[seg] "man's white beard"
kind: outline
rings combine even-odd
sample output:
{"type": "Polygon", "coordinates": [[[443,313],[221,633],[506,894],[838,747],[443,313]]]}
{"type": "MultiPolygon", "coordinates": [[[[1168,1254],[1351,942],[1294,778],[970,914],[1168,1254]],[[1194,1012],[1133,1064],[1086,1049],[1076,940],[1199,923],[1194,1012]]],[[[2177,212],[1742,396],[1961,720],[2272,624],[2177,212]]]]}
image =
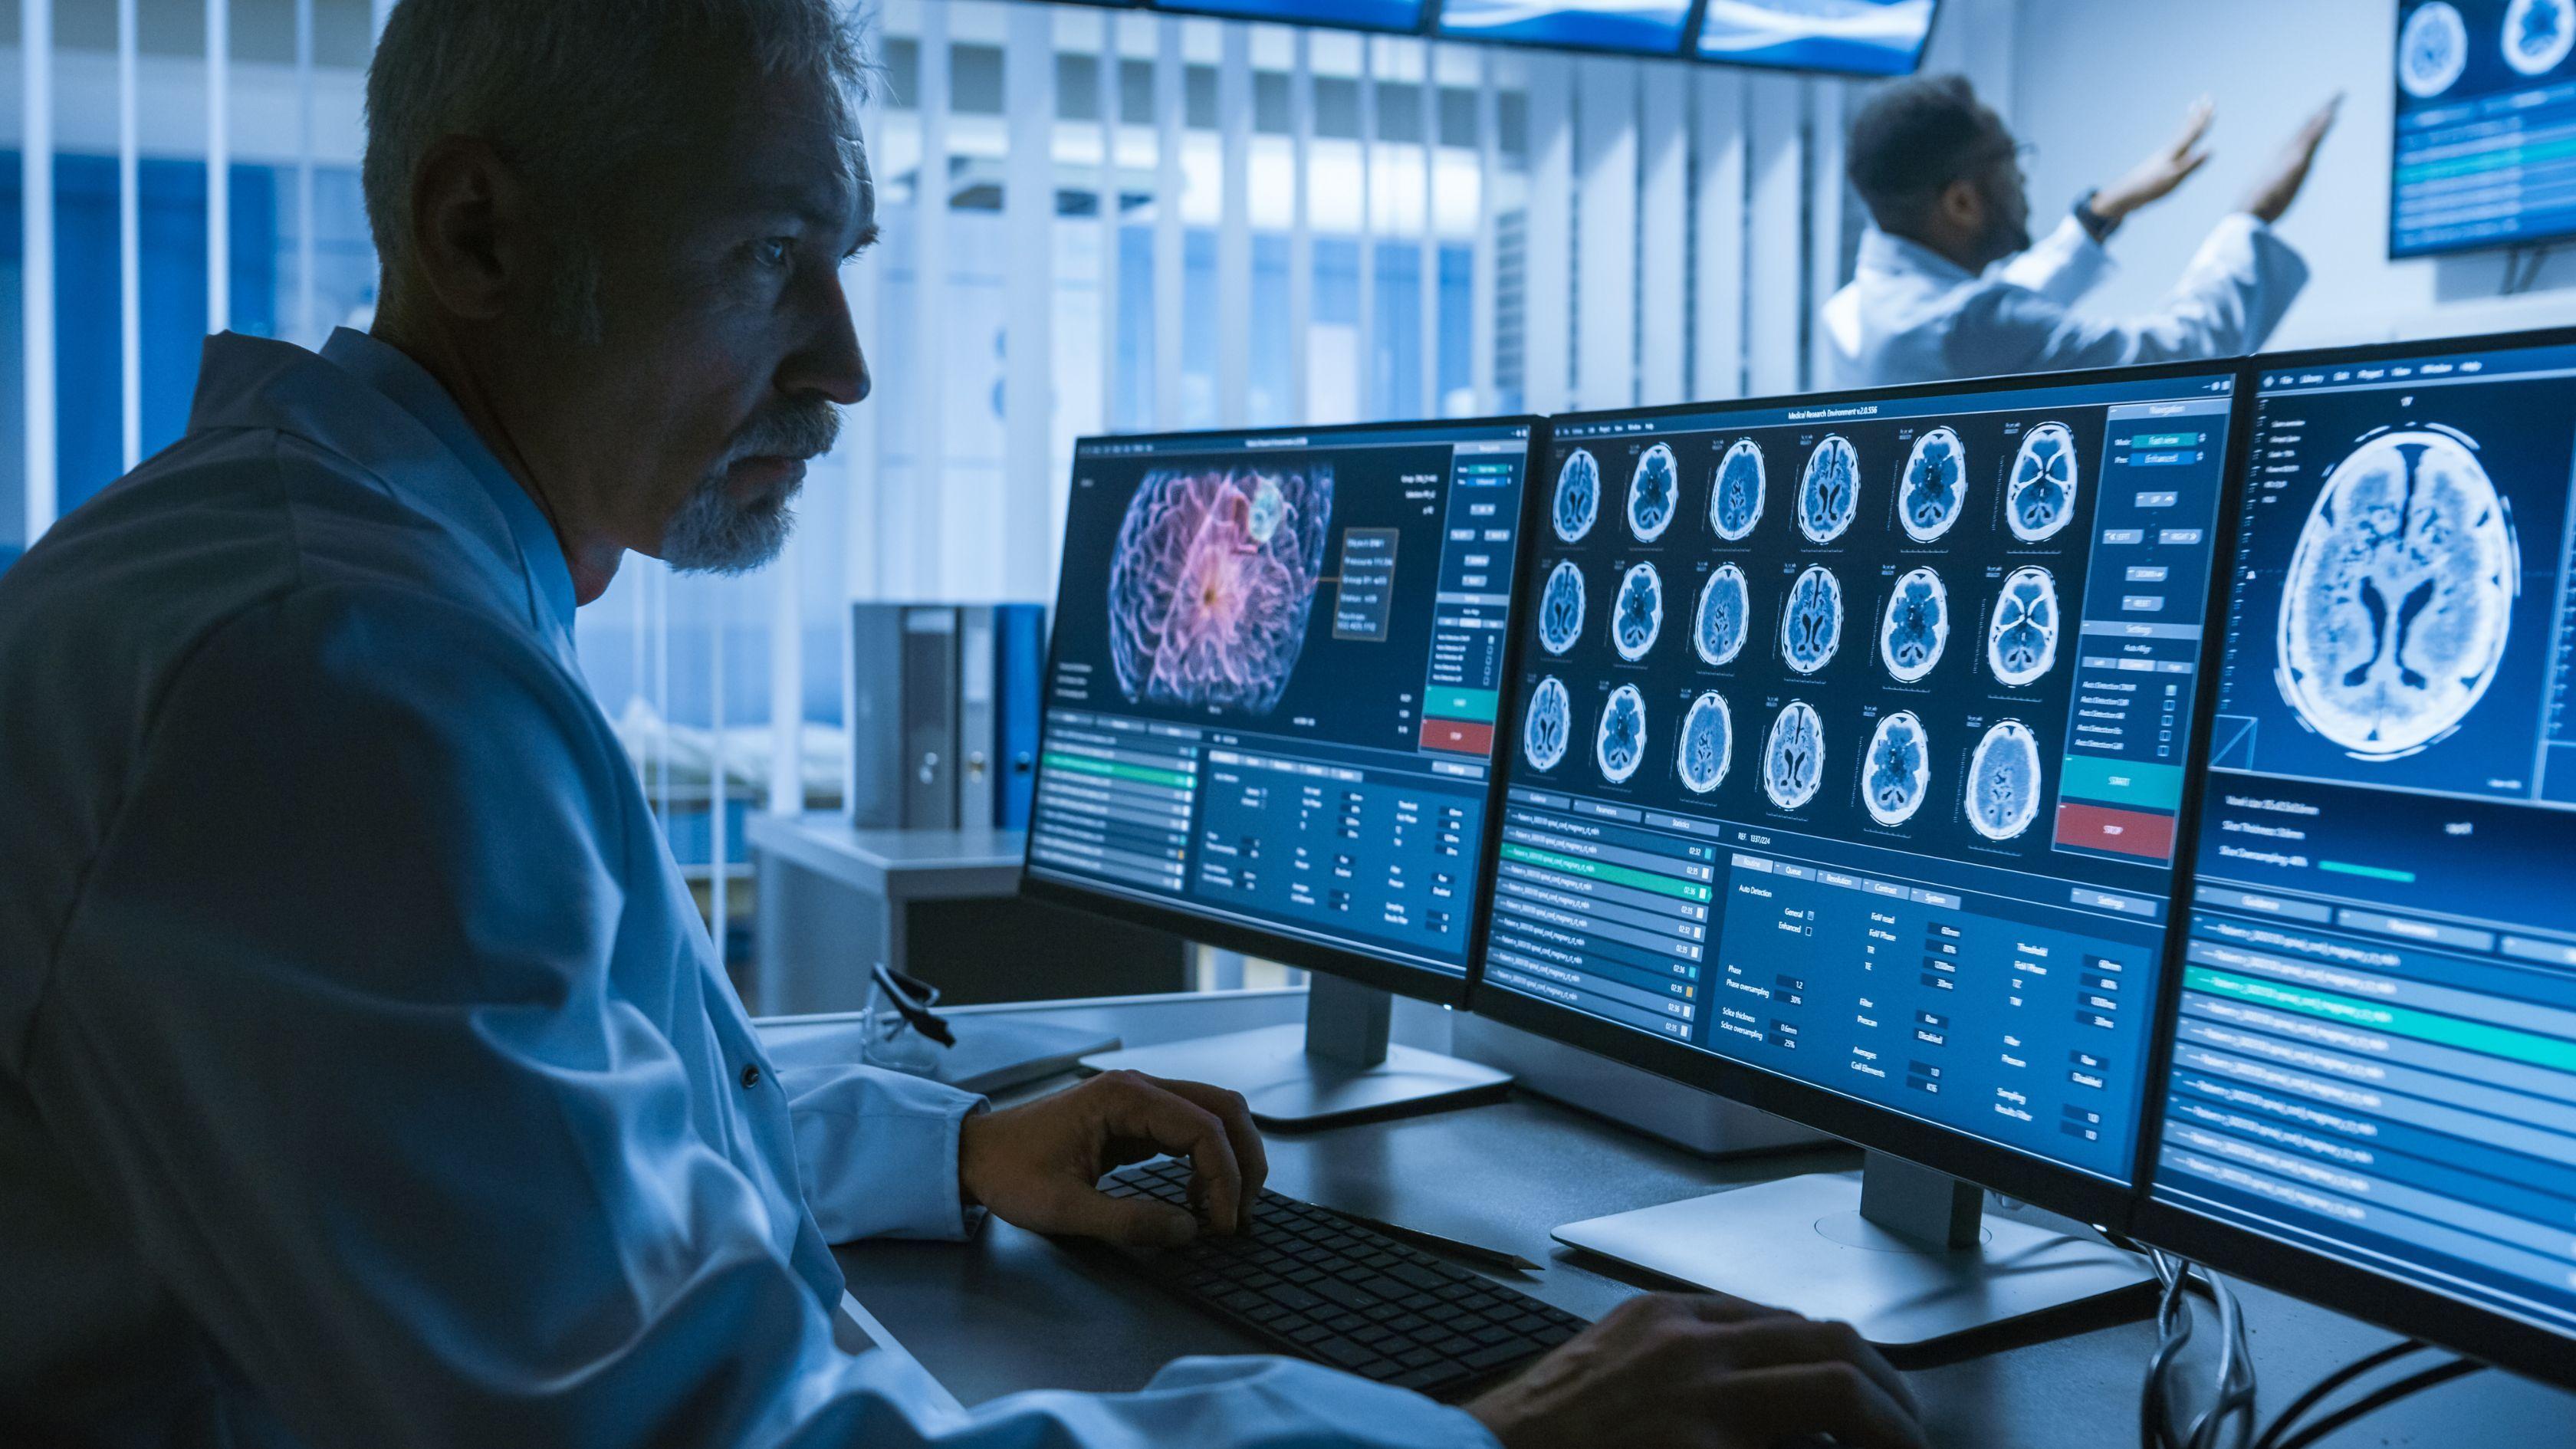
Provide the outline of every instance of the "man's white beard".
{"type": "Polygon", "coordinates": [[[725,472],[720,470],[703,479],[665,529],[660,557],[674,570],[732,575],[754,571],[773,561],[783,549],[796,524],[791,502],[802,485],[744,506],[727,497],[725,472]]]}

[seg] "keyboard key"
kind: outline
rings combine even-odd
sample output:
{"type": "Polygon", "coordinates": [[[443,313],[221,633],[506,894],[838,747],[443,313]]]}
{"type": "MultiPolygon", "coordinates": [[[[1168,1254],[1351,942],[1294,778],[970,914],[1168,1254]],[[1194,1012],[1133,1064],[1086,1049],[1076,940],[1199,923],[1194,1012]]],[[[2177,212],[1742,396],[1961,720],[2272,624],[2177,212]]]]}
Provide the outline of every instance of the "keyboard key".
{"type": "Polygon", "coordinates": [[[1353,1340],[1330,1337],[1313,1345],[1318,1358],[1340,1367],[1349,1368],[1378,1359],[1380,1355],[1353,1340]]]}
{"type": "Polygon", "coordinates": [[[1517,1340],[1491,1346],[1466,1356],[1463,1361],[1470,1369],[1481,1370],[1494,1369],[1529,1355],[1529,1346],[1517,1340]]]}

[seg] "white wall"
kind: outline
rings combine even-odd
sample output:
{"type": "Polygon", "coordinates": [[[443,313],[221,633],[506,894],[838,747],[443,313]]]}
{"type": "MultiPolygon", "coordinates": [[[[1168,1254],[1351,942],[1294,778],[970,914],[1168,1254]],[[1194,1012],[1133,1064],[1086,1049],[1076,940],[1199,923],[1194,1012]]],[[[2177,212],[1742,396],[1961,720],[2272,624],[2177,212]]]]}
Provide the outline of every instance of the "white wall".
{"type": "Polygon", "coordinates": [[[2576,259],[2560,258],[2544,272],[2541,290],[2508,300],[2495,297],[2503,273],[2500,254],[2390,263],[2384,249],[2393,99],[2394,0],[2020,0],[2009,116],[2020,135],[2040,148],[2031,172],[2035,224],[2050,225],[2080,190],[2109,182],[2170,134],[2193,99],[2206,92],[2218,102],[2213,161],[2174,197],[2129,221],[2112,245],[2122,270],[2091,301],[2097,307],[2128,310],[2152,306],[2219,214],[2233,206],[2304,114],[2339,89],[2347,93],[2343,113],[2307,191],[2280,228],[2315,270],[2308,290],[2271,344],[2280,347],[2469,333],[2576,322],[2576,259]]]}

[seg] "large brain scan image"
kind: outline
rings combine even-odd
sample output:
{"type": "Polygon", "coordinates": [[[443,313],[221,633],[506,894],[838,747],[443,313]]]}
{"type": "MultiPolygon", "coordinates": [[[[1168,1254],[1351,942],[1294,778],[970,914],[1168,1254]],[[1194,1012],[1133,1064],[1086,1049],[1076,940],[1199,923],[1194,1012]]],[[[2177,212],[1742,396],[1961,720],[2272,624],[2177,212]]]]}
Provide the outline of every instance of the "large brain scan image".
{"type": "Polygon", "coordinates": [[[2054,536],[2072,520],[2079,486],[2078,463],[2072,433],[2065,425],[2051,422],[2035,426],[2023,437],[2006,489],[2006,519],[2013,536],[2026,543],[2042,542],[2054,536]]]}
{"type": "Polygon", "coordinates": [[[2446,0],[2436,0],[2417,9],[2409,18],[2399,41],[2398,70],[2400,83],[2410,96],[2426,100],[2447,91],[2460,78],[2467,64],[2469,44],[2468,30],[2458,10],[2446,0]]]}
{"type": "Polygon", "coordinates": [[[1738,543],[1752,533],[1763,514],[1766,488],[1766,471],[1763,452],[1751,439],[1741,439],[1725,452],[1713,478],[1710,509],[1710,525],[1721,539],[1738,543]]]}
{"type": "Polygon", "coordinates": [[[1748,634],[1749,592],[1746,577],[1738,566],[1728,562],[1715,569],[1700,595],[1694,619],[1693,646],[1701,661],[1711,667],[1725,667],[1739,656],[1748,634]]]}
{"type": "Polygon", "coordinates": [[[1553,527],[1558,538],[1566,544],[1578,543],[1589,533],[1597,518],[1601,493],[1599,465],[1588,449],[1576,448],[1562,465],[1554,494],[1551,513],[1553,527]]]}
{"type": "Polygon", "coordinates": [[[1641,694],[1634,685],[1622,685],[1612,692],[1604,706],[1596,733],[1596,762],[1604,779],[1612,784],[1625,784],[1636,772],[1646,750],[1646,718],[1641,694]]]}
{"type": "Polygon", "coordinates": [[[1627,516],[1632,533],[1641,542],[1654,542],[1665,532],[1677,512],[1680,492],[1678,464],[1669,446],[1658,442],[1645,450],[1635,468],[1628,495],[1627,516]]]}
{"type": "Polygon", "coordinates": [[[1945,535],[1962,514],[1966,490],[1965,450],[1953,430],[1938,426],[1925,433],[1913,446],[1901,486],[1901,520],[1908,537],[1917,542],[1933,542],[1945,535]]]}
{"type": "Polygon", "coordinates": [[[1858,508],[1859,464],[1855,446],[1839,435],[1827,435],[1812,452],[1802,475],[1797,510],[1799,528],[1810,541],[1821,544],[1833,541],[1849,528],[1858,508]]]}
{"type": "Polygon", "coordinates": [[[2576,42],[2576,0],[2513,0],[2506,12],[2502,37],[2504,57],[2518,74],[2535,77],[2548,73],[2565,60],[2576,42]]]}
{"type": "Polygon", "coordinates": [[[1572,560],[1562,560],[1551,572],[1543,588],[1538,611],[1538,626],[1542,645],[1551,655],[1564,655],[1580,637],[1586,610],[1586,588],[1581,571],[1572,560]]]}
{"type": "Polygon", "coordinates": [[[1925,677],[1942,658],[1950,630],[1950,614],[1945,585],[1933,568],[1912,569],[1895,582],[1879,635],[1881,661],[1892,677],[1902,683],[1916,683],[1925,677]]]}
{"type": "Polygon", "coordinates": [[[1663,615],[1661,580],[1651,564],[1640,563],[1629,569],[1618,592],[1611,624],[1611,639],[1620,656],[1631,663],[1643,658],[1657,640],[1663,615]]]}
{"type": "Polygon", "coordinates": [[[1129,502],[1118,534],[1108,585],[1112,662],[1120,689],[1128,700],[1266,714],[1278,705],[1297,662],[1322,569],[1333,499],[1333,472],[1328,464],[1274,473],[1251,469],[1153,471],[1129,502]]]}
{"type": "Polygon", "coordinates": [[[1782,810],[1797,810],[1811,801],[1821,784],[1824,767],[1823,724],[1814,708],[1801,700],[1794,700],[1777,715],[1765,743],[1762,786],[1771,802],[1782,810]]]}
{"type": "Polygon", "coordinates": [[[1678,735],[1676,769],[1685,787],[1695,794],[1707,795],[1723,781],[1731,766],[1732,746],[1731,710],[1722,695],[1712,691],[1700,694],[1689,707],[1678,735]]]}
{"type": "Polygon", "coordinates": [[[2009,841],[2025,833],[2039,814],[2041,787],[2041,759],[2036,736],[2020,721],[2007,719],[1989,728],[1972,755],[1964,807],[1970,826],[1983,838],[1998,842],[2009,841]]]}
{"type": "Polygon", "coordinates": [[[1822,669],[1837,652],[1844,619],[1842,591],[1835,575],[1821,566],[1810,566],[1793,583],[1782,615],[1781,644],[1783,660],[1799,674],[1812,674],[1822,669]]]}
{"type": "Polygon", "coordinates": [[[2277,632],[2278,682],[2287,701],[2309,727],[2359,759],[2391,759],[2413,754],[2452,733],[2485,696],[2503,658],[2514,600],[2520,587],[2518,550],[2507,507],[2468,439],[2444,429],[2385,432],[2364,442],[2331,471],[2298,537],[2284,582],[2277,632]]]}
{"type": "Polygon", "coordinates": [[[1927,738],[1920,720],[1911,712],[1898,712],[1881,719],[1868,743],[1864,766],[1864,803],[1873,821],[1891,828],[1905,823],[1920,809],[1927,794],[1930,777],[1930,759],[1927,738]]]}
{"type": "Polygon", "coordinates": [[[2010,687],[2026,687],[2044,677],[2055,662],[2061,623],[2058,598],[2052,574],[2044,568],[2030,566],[2017,569],[2004,580],[1987,637],[1987,663],[1996,680],[2010,687]]]}
{"type": "Polygon", "coordinates": [[[1533,693],[1524,722],[1522,741],[1525,757],[1534,769],[1543,773],[1554,770],[1563,759],[1570,740],[1572,719],[1570,695],[1563,683],[1555,676],[1546,676],[1533,693]]]}

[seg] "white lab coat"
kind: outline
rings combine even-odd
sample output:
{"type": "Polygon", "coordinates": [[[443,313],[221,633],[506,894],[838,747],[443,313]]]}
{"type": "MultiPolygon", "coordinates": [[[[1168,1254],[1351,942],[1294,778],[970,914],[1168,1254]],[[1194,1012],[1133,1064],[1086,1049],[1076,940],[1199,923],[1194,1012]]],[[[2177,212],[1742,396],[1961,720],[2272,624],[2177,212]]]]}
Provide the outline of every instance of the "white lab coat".
{"type": "Polygon", "coordinates": [[[1136,1395],[1025,1394],[965,1413],[893,1355],[837,1350],[828,1325],[843,1284],[826,1244],[870,1234],[959,1237],[958,1128],[975,1098],[868,1068],[775,1069],[729,987],[623,752],[575,667],[572,580],[548,524],[427,373],[384,343],[344,330],[321,353],[229,335],[209,342],[188,436],[72,515],[0,578],[0,1442],[120,1445],[974,1446],[1490,1446],[1469,1415],[1318,1367],[1276,1359],[1184,1360],[1136,1395]]]}
{"type": "Polygon", "coordinates": [[[2072,309],[2113,267],[2105,250],[2072,216],[2036,245],[1978,276],[1919,243],[1871,227],[1862,237],[1854,279],[1827,302],[1823,315],[1837,388],[1850,388],[2244,355],[2258,349],[2285,314],[2309,276],[2305,262],[2265,224],[2247,213],[2228,215],[2212,231],[2161,305],[2152,313],[2126,318],[2092,317],[2072,309]]]}

